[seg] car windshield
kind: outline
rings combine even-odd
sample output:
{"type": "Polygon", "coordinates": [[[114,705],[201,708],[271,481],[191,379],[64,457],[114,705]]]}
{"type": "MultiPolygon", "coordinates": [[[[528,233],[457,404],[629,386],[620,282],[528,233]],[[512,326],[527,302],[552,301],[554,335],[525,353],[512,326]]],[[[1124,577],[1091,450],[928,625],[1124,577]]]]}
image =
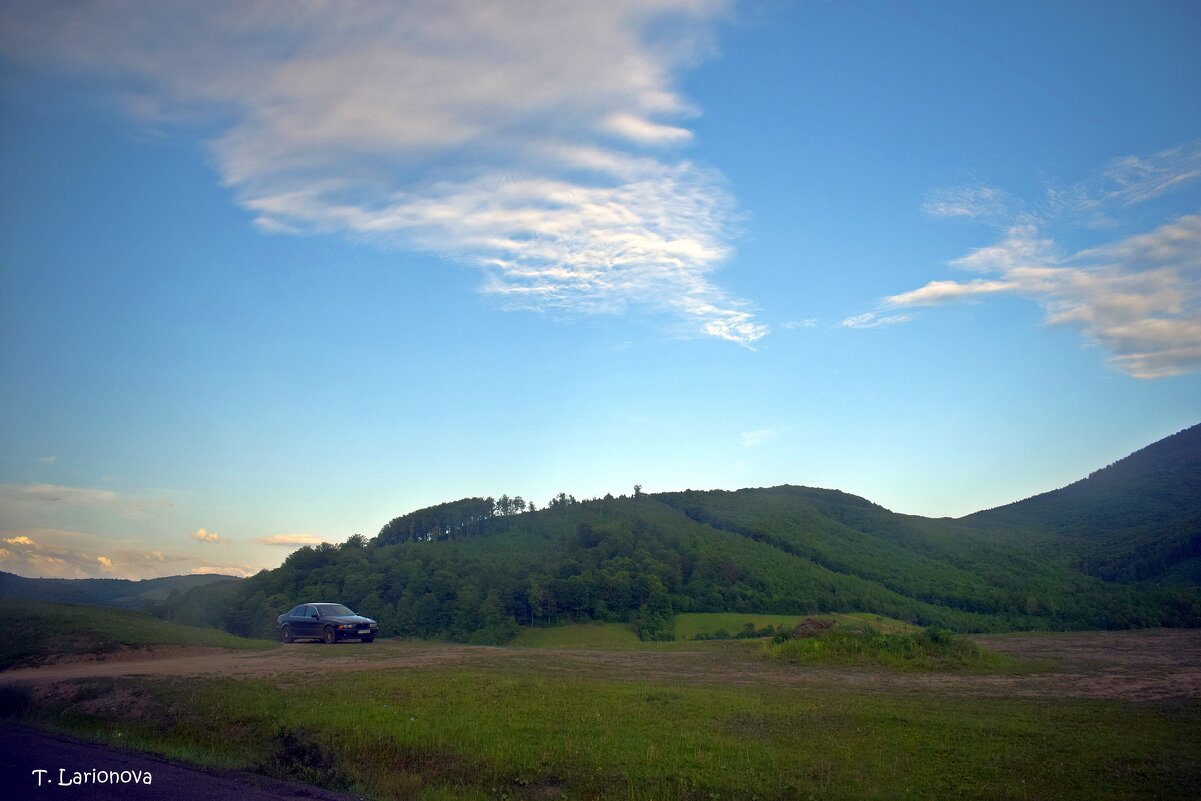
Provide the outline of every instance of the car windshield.
{"type": "Polygon", "coordinates": [[[316,607],[321,617],[342,616],[356,614],[345,606],[338,604],[317,604],[316,607]]]}

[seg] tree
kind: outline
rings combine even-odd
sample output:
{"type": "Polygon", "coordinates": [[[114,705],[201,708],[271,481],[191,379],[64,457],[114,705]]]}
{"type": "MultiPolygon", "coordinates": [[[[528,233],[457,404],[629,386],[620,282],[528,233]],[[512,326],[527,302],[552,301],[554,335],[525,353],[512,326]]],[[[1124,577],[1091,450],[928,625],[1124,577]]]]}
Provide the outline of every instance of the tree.
{"type": "Polygon", "coordinates": [[[634,497],[638,498],[642,497],[642,484],[634,484],[634,497]]]}
{"type": "Polygon", "coordinates": [[[528,606],[530,625],[534,625],[536,620],[541,619],[543,615],[543,604],[544,596],[543,591],[536,579],[531,578],[528,585],[526,593],[526,601],[528,606]]]}

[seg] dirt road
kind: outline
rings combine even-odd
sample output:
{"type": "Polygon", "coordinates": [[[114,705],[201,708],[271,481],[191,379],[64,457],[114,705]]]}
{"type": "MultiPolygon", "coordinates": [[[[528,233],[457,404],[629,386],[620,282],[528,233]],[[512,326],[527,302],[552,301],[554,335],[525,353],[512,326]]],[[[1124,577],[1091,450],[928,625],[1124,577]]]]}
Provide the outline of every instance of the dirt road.
{"type": "Polygon", "coordinates": [[[7,801],[52,801],[57,798],[84,801],[129,801],[136,798],[145,801],[211,801],[215,799],[237,799],[241,801],[355,801],[361,797],[335,793],[308,786],[278,781],[251,774],[199,770],[142,753],[128,752],[50,735],[33,729],[0,722],[0,786],[7,801]]]}
{"type": "Polygon", "coordinates": [[[453,666],[470,670],[536,669],[543,674],[703,685],[764,684],[890,693],[935,693],[1003,697],[1069,697],[1117,699],[1132,701],[1193,701],[1201,699],[1201,630],[1163,630],[1003,635],[976,638],[986,646],[1037,664],[1037,669],[1026,674],[974,675],[794,666],[760,661],[753,643],[733,642],[697,645],[678,644],[670,650],[608,651],[604,650],[500,648],[406,641],[381,641],[368,645],[348,643],[331,646],[301,642],[266,651],[229,651],[217,649],[176,649],[96,661],[68,663],[0,672],[0,684],[19,683],[42,685],[92,677],[163,676],[263,677],[320,671],[400,670],[453,666]]]}

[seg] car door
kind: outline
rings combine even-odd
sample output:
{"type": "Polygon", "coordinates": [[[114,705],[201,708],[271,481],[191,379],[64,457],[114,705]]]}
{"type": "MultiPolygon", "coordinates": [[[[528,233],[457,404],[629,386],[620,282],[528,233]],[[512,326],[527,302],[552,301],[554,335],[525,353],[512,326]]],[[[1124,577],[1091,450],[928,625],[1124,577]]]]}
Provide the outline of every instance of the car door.
{"type": "Polygon", "coordinates": [[[320,624],[316,607],[312,605],[305,605],[302,610],[302,616],[299,623],[302,636],[308,637],[319,636],[319,628],[320,624]]]}
{"type": "Polygon", "coordinates": [[[288,613],[287,622],[290,628],[293,637],[300,637],[304,636],[309,622],[307,618],[306,606],[302,605],[294,608],[288,613]]]}

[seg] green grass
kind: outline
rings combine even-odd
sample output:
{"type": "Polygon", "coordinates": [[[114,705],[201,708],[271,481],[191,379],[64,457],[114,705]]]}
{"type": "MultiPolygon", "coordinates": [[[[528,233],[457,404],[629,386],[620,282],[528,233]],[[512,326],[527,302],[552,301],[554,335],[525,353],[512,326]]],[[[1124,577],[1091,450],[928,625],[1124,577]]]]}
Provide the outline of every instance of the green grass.
{"type": "Polygon", "coordinates": [[[212,765],[248,769],[360,792],[373,799],[741,799],[1066,799],[1191,798],[1201,779],[1201,709],[1194,703],[1174,707],[1074,700],[883,694],[847,691],[815,692],[760,683],[718,686],[681,686],[662,681],[622,681],[543,674],[536,668],[501,670],[448,669],[444,666],[392,672],[296,676],[266,680],[129,680],[88,683],[79,697],[44,703],[25,720],[212,765]],[[123,699],[107,713],[85,711],[104,708],[106,694],[123,699]]]}
{"type": "Polygon", "coordinates": [[[995,672],[1021,669],[1021,665],[1012,659],[988,650],[962,637],[943,630],[932,629],[911,632],[883,631],[867,624],[843,622],[818,635],[782,640],[775,639],[763,645],[763,655],[769,659],[796,663],[846,665],[870,665],[897,669],[995,672]]]}
{"type": "Polygon", "coordinates": [[[807,618],[814,618],[850,622],[867,622],[887,631],[913,631],[918,628],[903,621],[869,613],[841,613],[810,615],[787,615],[731,612],[715,613],[687,613],[677,614],[674,619],[674,632],[677,640],[692,640],[698,635],[712,636],[723,630],[733,637],[750,622],[758,630],[770,626],[778,628],[782,626],[790,630],[807,618]]]}
{"type": "Polygon", "coordinates": [[[548,627],[522,628],[510,644],[517,647],[630,649],[645,646],[629,625],[618,623],[584,623],[548,627]]]}
{"type": "MultiPolygon", "coordinates": [[[[724,630],[732,638],[750,622],[758,630],[769,626],[791,629],[807,618],[813,617],[854,624],[869,623],[886,632],[906,632],[917,631],[918,627],[898,620],[868,613],[839,613],[820,615],[790,615],[739,613],[685,613],[674,616],[674,636],[678,647],[684,642],[692,643],[698,634],[710,637],[724,630]]],[[[579,648],[621,650],[662,650],[674,647],[665,643],[640,641],[629,625],[620,623],[582,623],[543,627],[522,627],[517,636],[508,644],[518,647],[549,648],[579,648]]]]}
{"type": "Polygon", "coordinates": [[[886,633],[904,633],[920,631],[921,627],[898,619],[866,612],[857,612],[853,613],[836,613],[828,616],[839,623],[867,623],[886,633]]]}
{"type": "Polygon", "coordinates": [[[274,648],[273,642],[241,638],[223,631],[175,624],[139,612],[103,606],[47,603],[36,601],[0,599],[0,615],[23,636],[0,639],[0,670],[43,663],[54,657],[104,654],[126,649],[150,648],[163,645],[202,646],[249,649],[274,648]]]}

